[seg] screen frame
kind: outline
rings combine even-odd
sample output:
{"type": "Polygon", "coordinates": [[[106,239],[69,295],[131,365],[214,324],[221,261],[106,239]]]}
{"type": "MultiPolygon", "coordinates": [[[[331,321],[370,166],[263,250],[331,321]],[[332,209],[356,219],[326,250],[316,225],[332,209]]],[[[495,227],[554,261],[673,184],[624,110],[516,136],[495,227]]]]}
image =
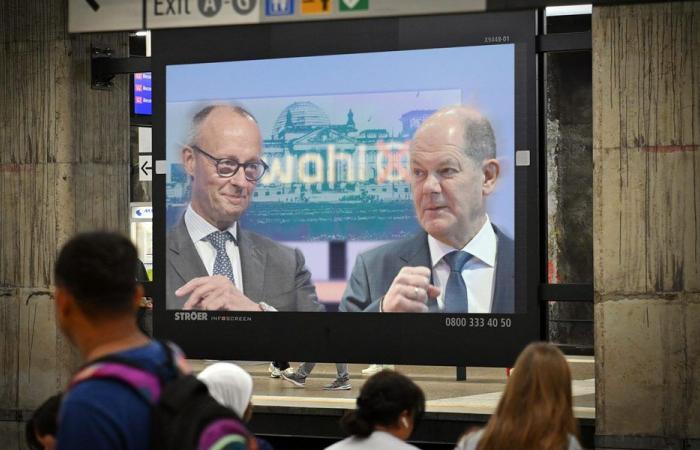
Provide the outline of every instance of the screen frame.
{"type": "Polygon", "coordinates": [[[279,312],[275,313],[211,312],[186,319],[165,308],[166,237],[165,220],[165,175],[154,174],[153,184],[154,230],[154,332],[156,337],[171,340],[180,345],[189,357],[211,359],[370,362],[440,365],[510,367],[525,344],[540,339],[541,315],[538,295],[540,260],[539,174],[537,93],[536,10],[525,11],[286,23],[154,31],[152,35],[153,131],[153,151],[155,160],[165,160],[166,65],[419,49],[507,43],[515,43],[515,150],[530,150],[530,164],[515,167],[515,280],[516,302],[526,303],[526,312],[519,314],[499,314],[321,313],[279,312]],[[225,45],[221,42],[245,42],[242,46],[225,45]]]}

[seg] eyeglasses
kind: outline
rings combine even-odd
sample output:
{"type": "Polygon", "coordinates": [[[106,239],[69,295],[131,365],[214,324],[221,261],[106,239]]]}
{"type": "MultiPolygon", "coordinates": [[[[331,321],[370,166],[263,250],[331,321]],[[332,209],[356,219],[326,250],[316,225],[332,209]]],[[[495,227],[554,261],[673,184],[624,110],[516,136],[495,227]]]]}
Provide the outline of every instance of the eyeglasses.
{"type": "Polygon", "coordinates": [[[267,170],[268,168],[267,164],[262,160],[250,162],[242,163],[232,159],[226,158],[216,158],[197,146],[195,145],[190,145],[189,147],[201,153],[210,159],[215,162],[217,173],[220,177],[229,178],[233,176],[238,172],[239,168],[243,167],[244,175],[247,180],[252,182],[260,180],[267,170]]]}

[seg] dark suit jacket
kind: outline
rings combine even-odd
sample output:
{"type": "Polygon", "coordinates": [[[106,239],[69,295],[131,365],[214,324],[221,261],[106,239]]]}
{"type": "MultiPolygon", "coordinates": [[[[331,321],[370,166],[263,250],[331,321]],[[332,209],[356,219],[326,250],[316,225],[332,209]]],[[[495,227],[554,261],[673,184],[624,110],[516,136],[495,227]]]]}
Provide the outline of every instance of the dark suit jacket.
{"type": "MultiPolygon", "coordinates": [[[[419,266],[432,267],[428,242],[426,233],[422,231],[413,237],[389,243],[358,255],[339,308],[342,311],[357,312],[355,311],[379,312],[380,301],[386,293],[401,268],[405,266],[419,266]]],[[[492,304],[492,313],[514,313],[514,241],[503,234],[494,226],[498,241],[497,247],[494,298],[492,304]]],[[[433,299],[428,302],[429,312],[439,312],[436,301],[433,299]]]]}
{"type": "MultiPolygon", "coordinates": [[[[311,281],[311,275],[305,266],[305,261],[301,252],[273,241],[254,232],[243,230],[239,226],[237,242],[240,254],[244,294],[256,303],[262,301],[281,311],[324,311],[324,306],[319,303],[314,286],[311,281]]],[[[187,299],[175,296],[174,291],[193,278],[209,275],[202,262],[190,237],[183,218],[167,233],[166,278],[166,309],[181,309],[187,299]]]]}

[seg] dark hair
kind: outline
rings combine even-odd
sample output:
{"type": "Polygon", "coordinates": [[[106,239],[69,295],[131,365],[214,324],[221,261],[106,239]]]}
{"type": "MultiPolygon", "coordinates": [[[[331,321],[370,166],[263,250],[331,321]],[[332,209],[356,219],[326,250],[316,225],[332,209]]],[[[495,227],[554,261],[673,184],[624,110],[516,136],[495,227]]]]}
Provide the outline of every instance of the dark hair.
{"type": "Polygon", "coordinates": [[[56,436],[57,432],[57,428],[58,414],[62,397],[61,392],[49,398],[37,408],[30,419],[26,424],[25,431],[25,436],[27,444],[31,450],[40,450],[44,448],[37,439],[37,435],[41,436],[50,435],[56,436]]]}
{"type": "Polygon", "coordinates": [[[363,386],[357,399],[357,409],[346,413],[341,420],[341,426],[348,434],[363,437],[369,436],[373,431],[376,425],[389,426],[396,424],[402,412],[408,410],[411,414],[415,424],[419,421],[425,411],[425,398],[422,390],[411,380],[400,373],[389,370],[384,370],[369,378],[363,386]]]}
{"type": "Polygon", "coordinates": [[[55,266],[56,285],[69,291],[75,298],[77,304],[86,315],[94,317],[103,315],[120,314],[131,312],[133,308],[132,301],[136,288],[137,251],[129,239],[119,234],[111,232],[91,232],[77,235],[64,245],[59,254],[55,266]]]}

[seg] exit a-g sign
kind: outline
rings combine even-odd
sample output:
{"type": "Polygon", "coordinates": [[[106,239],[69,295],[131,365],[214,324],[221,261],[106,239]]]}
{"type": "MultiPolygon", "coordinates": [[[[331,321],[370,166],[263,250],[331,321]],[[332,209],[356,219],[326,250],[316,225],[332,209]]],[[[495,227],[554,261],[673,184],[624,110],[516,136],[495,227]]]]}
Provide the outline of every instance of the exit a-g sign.
{"type": "Polygon", "coordinates": [[[259,23],[260,19],[259,8],[260,0],[98,0],[69,0],[69,32],[73,33],[103,31],[131,30],[207,26],[218,25],[259,23]],[[142,14],[145,6],[146,14],[142,14]]]}
{"type": "MultiPolygon", "coordinates": [[[[331,10],[326,14],[302,14],[299,8],[290,8],[291,15],[266,15],[266,0],[69,0],[69,32],[75,33],[107,31],[191,27],[196,27],[310,20],[328,20],[339,19],[452,13],[485,11],[486,7],[486,0],[442,0],[438,1],[418,0],[369,0],[360,8],[353,8],[356,2],[340,0],[330,2],[331,10]]],[[[284,2],[297,2],[300,0],[284,0],[284,2]]]]}

